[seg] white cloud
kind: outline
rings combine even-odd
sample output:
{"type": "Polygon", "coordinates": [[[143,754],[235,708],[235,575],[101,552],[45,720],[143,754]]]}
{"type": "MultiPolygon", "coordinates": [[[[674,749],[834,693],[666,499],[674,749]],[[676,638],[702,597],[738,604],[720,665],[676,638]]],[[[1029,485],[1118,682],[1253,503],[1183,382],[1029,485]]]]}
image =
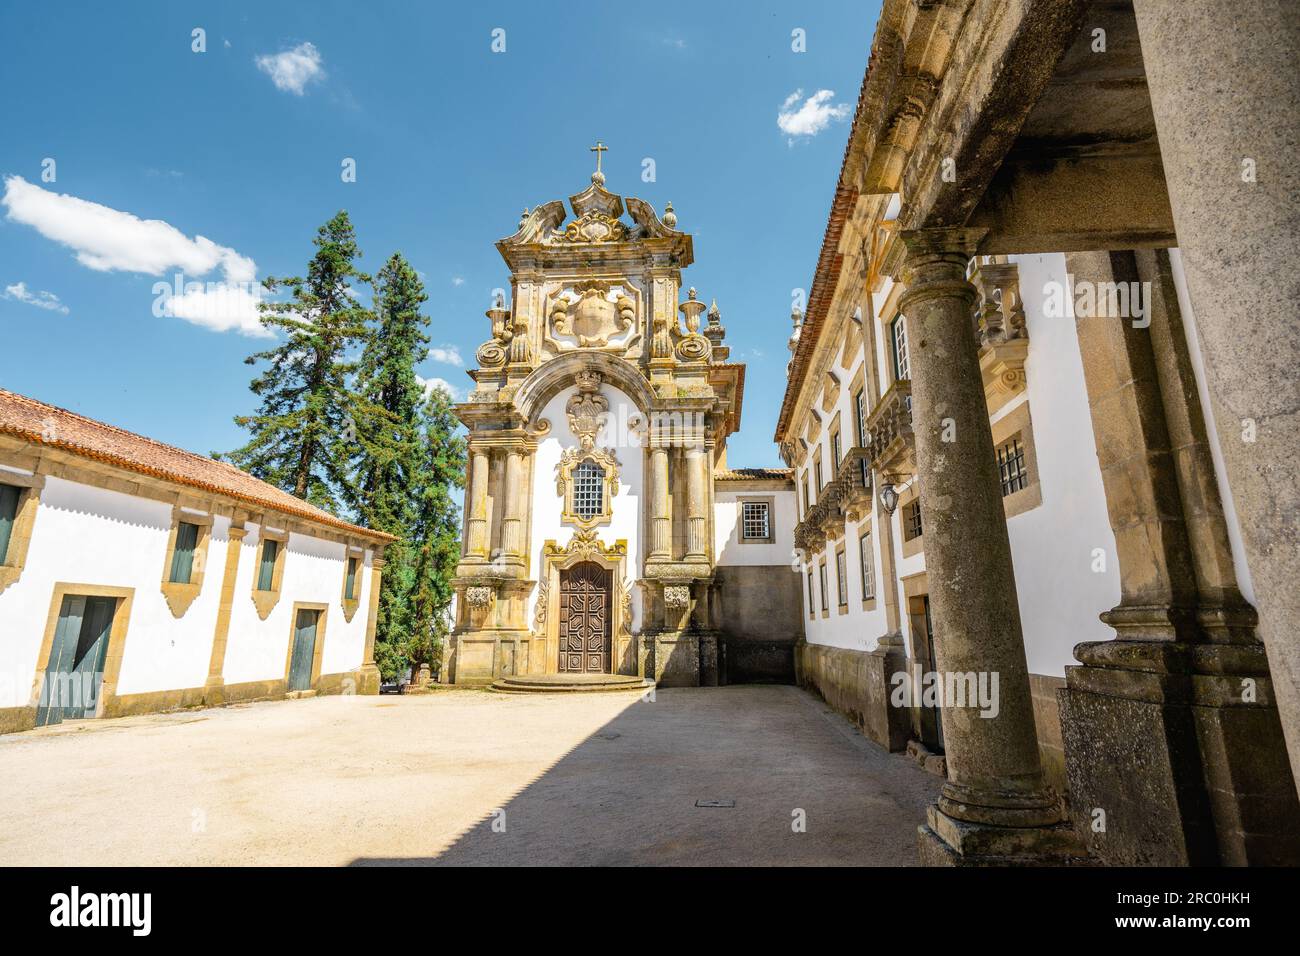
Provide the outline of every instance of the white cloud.
{"type": "Polygon", "coordinates": [[[325,75],[322,56],[312,43],[304,42],[293,48],[273,55],[265,54],[254,57],[258,68],[269,75],[277,89],[300,96],[304,95],[307,84],[322,81],[325,75]]]}
{"type": "Polygon", "coordinates": [[[465,280],[462,276],[454,276],[451,280],[453,286],[457,286],[458,287],[464,284],[465,280]]]}
{"type": "Polygon", "coordinates": [[[5,288],[3,298],[15,300],[44,309],[69,314],[69,308],[62,303],[57,295],[47,291],[32,292],[27,289],[24,282],[20,281],[5,288]]]}
{"type": "MultiPolygon", "coordinates": [[[[200,235],[191,238],[162,220],[143,220],[131,214],[69,195],[51,192],[12,174],[4,179],[5,191],[0,201],[12,221],[33,227],[42,235],[73,250],[77,262],[96,271],[124,271],[158,276],[175,269],[174,293],[155,300],[155,315],[171,315],[217,331],[233,330],[252,336],[270,335],[259,323],[256,305],[263,293],[256,283],[256,262],[200,235]],[[190,280],[219,269],[223,280],[200,283],[190,280]]],[[[157,296],[170,284],[157,283],[153,294],[157,296]]]]}
{"type": "Polygon", "coordinates": [[[452,384],[441,378],[435,377],[427,379],[422,377],[417,374],[416,379],[427,397],[433,390],[439,389],[445,392],[450,398],[454,400],[458,398],[458,393],[456,389],[452,384]]]}
{"type": "Polygon", "coordinates": [[[826,89],[818,90],[801,103],[802,89],[798,89],[787,97],[778,112],[777,125],[793,142],[795,138],[815,136],[835,121],[842,121],[850,115],[850,106],[846,104],[835,104],[831,102],[835,92],[826,89]]]}
{"type": "Polygon", "coordinates": [[[447,345],[440,347],[434,347],[429,350],[429,357],[434,361],[438,363],[451,365],[459,367],[463,366],[464,362],[457,346],[453,345],[447,345]]]}

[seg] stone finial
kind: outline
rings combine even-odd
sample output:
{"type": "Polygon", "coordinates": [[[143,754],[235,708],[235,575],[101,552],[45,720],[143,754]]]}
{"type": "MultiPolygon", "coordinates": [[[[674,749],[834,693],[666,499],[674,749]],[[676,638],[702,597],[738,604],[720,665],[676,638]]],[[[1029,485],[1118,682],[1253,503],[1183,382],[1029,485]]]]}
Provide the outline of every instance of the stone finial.
{"type": "Polygon", "coordinates": [[[674,211],[671,200],[667,202],[662,220],[663,224],[671,229],[675,228],[677,224],[677,217],[674,211]]]}

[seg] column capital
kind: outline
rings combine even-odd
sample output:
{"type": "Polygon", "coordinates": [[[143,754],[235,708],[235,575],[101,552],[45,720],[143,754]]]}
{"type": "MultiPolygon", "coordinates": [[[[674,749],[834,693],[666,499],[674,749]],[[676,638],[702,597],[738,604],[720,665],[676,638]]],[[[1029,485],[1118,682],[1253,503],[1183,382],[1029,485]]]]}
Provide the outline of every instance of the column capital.
{"type": "Polygon", "coordinates": [[[979,242],[988,230],[982,228],[947,227],[902,231],[899,235],[908,251],[902,267],[903,279],[907,286],[899,301],[899,309],[906,314],[910,306],[937,297],[964,299],[970,305],[978,298],[978,292],[966,278],[967,266],[979,242]]]}
{"type": "Polygon", "coordinates": [[[949,255],[961,255],[968,260],[973,256],[988,230],[981,227],[932,227],[900,231],[899,236],[906,249],[908,260],[921,260],[949,255]]]}

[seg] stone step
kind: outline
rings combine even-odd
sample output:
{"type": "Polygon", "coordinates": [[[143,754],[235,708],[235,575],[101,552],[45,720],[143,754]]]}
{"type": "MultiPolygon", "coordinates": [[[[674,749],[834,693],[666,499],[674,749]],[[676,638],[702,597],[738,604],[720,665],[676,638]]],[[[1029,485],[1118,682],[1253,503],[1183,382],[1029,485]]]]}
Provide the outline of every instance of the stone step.
{"type": "Polygon", "coordinates": [[[490,685],[493,691],[508,693],[561,693],[628,691],[644,692],[656,686],[654,681],[636,676],[603,674],[548,674],[544,675],[520,675],[499,678],[490,685]]]}

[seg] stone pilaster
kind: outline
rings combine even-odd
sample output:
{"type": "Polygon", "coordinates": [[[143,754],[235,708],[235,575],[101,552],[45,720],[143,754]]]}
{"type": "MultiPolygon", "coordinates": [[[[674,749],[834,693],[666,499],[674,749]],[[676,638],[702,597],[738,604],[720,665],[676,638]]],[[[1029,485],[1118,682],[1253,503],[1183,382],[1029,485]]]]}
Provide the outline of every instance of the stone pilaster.
{"type": "Polygon", "coordinates": [[[208,706],[218,706],[224,702],[224,664],[234,601],[238,565],[242,550],[242,542],[247,532],[240,517],[232,522],[227,533],[228,542],[219,605],[210,658],[209,673],[204,686],[204,703],[208,706]]]}
{"type": "Polygon", "coordinates": [[[938,670],[943,675],[975,675],[991,689],[997,679],[995,717],[971,701],[943,708],[948,779],[920,832],[921,860],[929,864],[1031,863],[1056,862],[1077,852],[1075,838],[1064,817],[1062,800],[1045,782],[1040,762],[1011,555],[971,314],[977,291],[966,280],[966,266],[983,231],[966,229],[926,229],[901,233],[908,255],[905,266],[906,289],[899,306],[909,321],[915,442],[938,670]],[[954,442],[942,441],[945,432],[956,435],[954,442]]]}
{"type": "Polygon", "coordinates": [[[1293,771],[1300,771],[1300,597],[1300,470],[1294,466],[1300,390],[1300,329],[1293,317],[1300,295],[1300,167],[1295,160],[1295,118],[1300,112],[1300,22],[1290,4],[1275,2],[1224,4],[1214,0],[1186,0],[1177,4],[1136,0],[1133,4],[1169,197],[1205,366],[1207,384],[1258,605],[1260,636],[1267,648],[1293,771]]]}
{"type": "Polygon", "coordinates": [[[472,560],[486,561],[488,557],[488,487],[490,462],[488,449],[481,446],[472,446],[470,450],[470,475],[469,492],[467,557],[472,560]]]}
{"type": "Polygon", "coordinates": [[[687,526],[686,561],[701,561],[706,559],[708,549],[707,536],[708,520],[707,511],[708,503],[709,455],[706,447],[701,443],[692,445],[685,450],[684,457],[687,487],[687,526]]]}
{"type": "Polygon", "coordinates": [[[668,449],[659,443],[651,447],[651,486],[650,501],[652,509],[651,518],[651,544],[648,555],[651,560],[668,560],[671,556],[672,522],[669,488],[668,449]]]}
{"type": "Polygon", "coordinates": [[[523,479],[523,450],[512,447],[506,450],[505,469],[505,511],[502,523],[502,549],[507,559],[522,560],[524,511],[522,505],[525,494],[523,479]]]}
{"type": "Polygon", "coordinates": [[[367,623],[366,637],[362,662],[357,672],[356,694],[378,694],[381,677],[379,670],[374,660],[374,650],[377,628],[377,622],[382,575],[386,560],[382,557],[382,549],[378,549],[372,557],[370,587],[368,598],[367,623]]]}

